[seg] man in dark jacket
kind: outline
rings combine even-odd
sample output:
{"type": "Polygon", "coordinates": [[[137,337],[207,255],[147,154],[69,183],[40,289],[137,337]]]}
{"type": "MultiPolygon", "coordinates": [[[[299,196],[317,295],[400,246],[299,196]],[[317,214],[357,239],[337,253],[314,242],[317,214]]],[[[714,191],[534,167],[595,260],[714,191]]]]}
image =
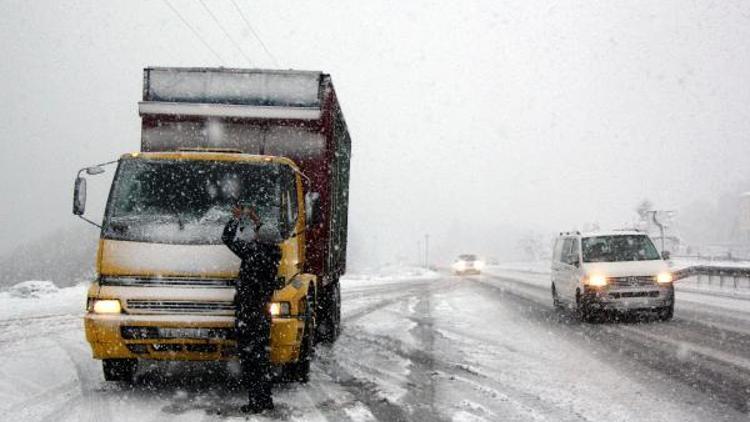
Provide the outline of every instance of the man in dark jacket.
{"type": "Polygon", "coordinates": [[[223,242],[242,260],[238,278],[236,284],[235,309],[235,332],[242,373],[242,384],[248,389],[249,401],[248,405],[242,407],[242,411],[256,413],[273,408],[271,393],[270,367],[269,356],[271,320],[269,305],[276,286],[276,278],[281,255],[278,230],[270,224],[266,228],[252,208],[242,207],[234,207],[233,218],[226,224],[222,237],[223,242]]]}

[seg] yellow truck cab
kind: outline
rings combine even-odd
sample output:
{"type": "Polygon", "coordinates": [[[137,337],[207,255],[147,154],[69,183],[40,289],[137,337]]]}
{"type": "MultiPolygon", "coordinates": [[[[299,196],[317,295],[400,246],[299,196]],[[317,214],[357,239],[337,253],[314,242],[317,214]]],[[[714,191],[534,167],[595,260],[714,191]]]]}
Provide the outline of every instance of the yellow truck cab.
{"type": "MultiPolygon", "coordinates": [[[[265,223],[274,224],[280,232],[282,256],[278,272],[278,287],[267,310],[272,316],[270,359],[292,379],[306,381],[316,340],[334,341],[340,329],[340,296],[337,279],[345,271],[346,221],[350,141],[329,77],[319,72],[218,69],[149,68],[145,70],[144,101],[139,104],[142,123],[141,151],[119,157],[102,224],[96,263],[97,277],[89,288],[84,322],[87,340],[96,359],[102,359],[105,380],[132,380],[139,360],[226,360],[235,358],[234,307],[235,282],[241,261],[220,241],[223,229],[237,203],[251,204],[265,223]]],[[[82,174],[94,175],[103,172],[102,165],[81,169],[75,183],[74,214],[84,217],[86,180],[82,174]]]]}

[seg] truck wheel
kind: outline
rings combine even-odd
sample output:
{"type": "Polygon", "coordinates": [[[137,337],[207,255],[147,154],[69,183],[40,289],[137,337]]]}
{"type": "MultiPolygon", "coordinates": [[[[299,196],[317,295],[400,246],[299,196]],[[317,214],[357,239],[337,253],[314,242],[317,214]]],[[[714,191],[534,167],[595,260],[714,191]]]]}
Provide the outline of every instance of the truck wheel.
{"type": "Polygon", "coordinates": [[[106,381],[117,381],[132,382],[137,368],[137,359],[104,359],[102,362],[104,377],[106,381]]]}
{"type": "Polygon", "coordinates": [[[319,322],[317,335],[319,340],[323,342],[332,343],[336,341],[341,331],[341,305],[340,286],[338,280],[326,287],[325,286],[319,310],[319,322]]]}
{"type": "MultiPolygon", "coordinates": [[[[306,383],[309,381],[309,375],[311,363],[314,353],[314,344],[315,330],[314,317],[310,306],[306,306],[305,325],[303,337],[300,347],[300,354],[297,362],[289,364],[284,367],[284,378],[289,381],[295,382],[306,383]]],[[[308,298],[307,303],[308,305],[314,302],[308,298]]]]}

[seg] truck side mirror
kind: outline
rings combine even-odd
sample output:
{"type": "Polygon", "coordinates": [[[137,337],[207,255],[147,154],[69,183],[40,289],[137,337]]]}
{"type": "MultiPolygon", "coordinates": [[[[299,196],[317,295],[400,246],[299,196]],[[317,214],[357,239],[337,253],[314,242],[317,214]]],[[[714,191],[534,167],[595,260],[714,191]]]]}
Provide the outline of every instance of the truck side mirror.
{"type": "Polygon", "coordinates": [[[85,170],[88,175],[96,175],[101,174],[105,172],[104,168],[100,166],[91,166],[93,167],[89,167],[85,170]]]}
{"type": "Polygon", "coordinates": [[[670,252],[665,250],[661,252],[662,259],[665,260],[669,260],[671,256],[670,252]]]}
{"type": "Polygon", "coordinates": [[[317,192],[308,192],[305,196],[306,225],[308,229],[319,224],[320,216],[320,194],[317,192]]]}
{"type": "Polygon", "coordinates": [[[82,216],[85,211],[86,195],[86,179],[80,176],[75,179],[74,191],[73,206],[73,214],[78,216],[82,216]]]}

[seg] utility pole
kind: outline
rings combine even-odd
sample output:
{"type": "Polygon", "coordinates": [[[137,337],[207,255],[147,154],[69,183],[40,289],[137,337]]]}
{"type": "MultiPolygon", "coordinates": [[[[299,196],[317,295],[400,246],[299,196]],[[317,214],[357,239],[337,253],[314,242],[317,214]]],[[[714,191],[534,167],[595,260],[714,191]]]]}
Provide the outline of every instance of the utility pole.
{"type": "Polygon", "coordinates": [[[424,260],[425,268],[429,268],[429,234],[425,234],[425,256],[424,260]]]}
{"type": "Polygon", "coordinates": [[[419,239],[417,242],[417,251],[415,265],[416,263],[417,267],[422,259],[422,253],[421,242],[419,239]]]}

